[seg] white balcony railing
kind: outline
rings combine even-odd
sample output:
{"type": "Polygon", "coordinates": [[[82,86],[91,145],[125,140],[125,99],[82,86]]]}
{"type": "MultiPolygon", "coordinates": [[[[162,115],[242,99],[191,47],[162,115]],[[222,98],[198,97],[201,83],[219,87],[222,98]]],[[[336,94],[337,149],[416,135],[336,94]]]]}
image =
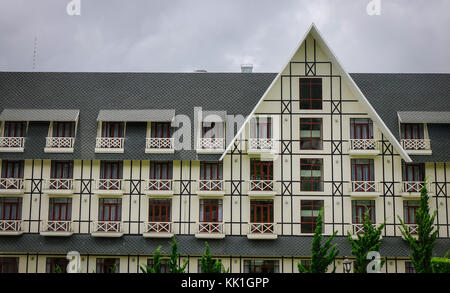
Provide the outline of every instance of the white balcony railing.
{"type": "Polygon", "coordinates": [[[406,150],[430,150],[430,139],[402,139],[401,141],[402,147],[406,150]]]}
{"type": "Polygon", "coordinates": [[[72,232],[72,221],[62,221],[56,220],[58,221],[50,220],[48,221],[43,221],[42,230],[44,232],[72,232]]]}
{"type": "Polygon", "coordinates": [[[96,185],[98,190],[122,190],[122,179],[98,179],[96,185]]]}
{"type": "Polygon", "coordinates": [[[122,149],[124,145],[124,138],[114,137],[111,138],[107,137],[97,137],[96,142],[96,148],[107,149],[122,149]]]}
{"type": "MultiPolygon", "coordinates": [[[[352,226],[352,231],[353,235],[360,234],[364,234],[365,230],[364,229],[364,225],[361,223],[353,223],[352,226]]],[[[376,224],[372,224],[374,228],[376,228],[376,224]]]]}
{"type": "Polygon", "coordinates": [[[199,190],[204,191],[223,191],[224,183],[223,185],[223,180],[199,180],[198,182],[198,186],[199,190]]]}
{"type": "Polygon", "coordinates": [[[144,224],[145,226],[144,233],[172,233],[172,222],[145,222],[144,224]]]}
{"type": "Polygon", "coordinates": [[[273,223],[250,223],[249,226],[249,233],[252,234],[274,234],[275,232],[275,224],[273,223]]]}
{"type": "Polygon", "coordinates": [[[422,181],[403,181],[402,184],[403,192],[407,192],[405,193],[412,192],[420,192],[421,190],[425,185],[426,184],[422,181]]]}
{"type": "Polygon", "coordinates": [[[24,179],[20,178],[0,178],[0,189],[5,190],[22,190],[24,187],[24,179]]]}
{"type": "Polygon", "coordinates": [[[52,178],[54,179],[49,179],[45,181],[47,189],[54,190],[72,190],[73,188],[73,179],[68,179],[52,178]]]}
{"type": "Polygon", "coordinates": [[[225,139],[223,138],[199,138],[198,143],[198,147],[199,149],[208,150],[220,150],[224,149],[224,145],[225,139]]]}
{"type": "Polygon", "coordinates": [[[173,184],[173,180],[171,179],[150,179],[146,181],[146,189],[150,191],[171,191],[172,189],[173,184]]]}
{"type": "Polygon", "coordinates": [[[0,232],[21,232],[22,230],[22,220],[0,220],[0,232]]]}
{"type": "Polygon", "coordinates": [[[223,223],[221,222],[202,222],[198,223],[198,232],[201,233],[213,234],[214,233],[220,233],[218,234],[224,233],[223,227],[223,223]]]}
{"type": "Polygon", "coordinates": [[[46,140],[46,148],[59,148],[57,149],[64,148],[73,148],[75,138],[71,137],[47,137],[46,140]]]}
{"type": "Polygon", "coordinates": [[[418,234],[418,225],[416,224],[406,224],[407,228],[410,233],[414,235],[417,234],[418,234]]]}
{"type": "Polygon", "coordinates": [[[174,138],[147,138],[146,141],[146,148],[149,149],[173,149],[174,147],[174,138]]]}
{"type": "Polygon", "coordinates": [[[377,143],[375,139],[350,139],[350,149],[353,150],[376,150],[377,148],[377,143]]]}
{"type": "Polygon", "coordinates": [[[120,233],[122,230],[122,222],[120,221],[94,221],[93,224],[93,232],[101,232],[120,233]]]}
{"type": "Polygon", "coordinates": [[[274,181],[272,180],[250,180],[249,183],[249,190],[252,191],[274,191],[274,181]]]}
{"type": "Polygon", "coordinates": [[[376,182],[372,181],[352,181],[352,192],[376,192],[377,190],[377,186],[376,182]]]}
{"type": "Polygon", "coordinates": [[[25,139],[24,137],[0,137],[0,148],[23,148],[25,139]]]}
{"type": "Polygon", "coordinates": [[[274,139],[272,138],[250,138],[248,141],[249,144],[248,147],[249,150],[273,150],[274,148],[274,139]]]}

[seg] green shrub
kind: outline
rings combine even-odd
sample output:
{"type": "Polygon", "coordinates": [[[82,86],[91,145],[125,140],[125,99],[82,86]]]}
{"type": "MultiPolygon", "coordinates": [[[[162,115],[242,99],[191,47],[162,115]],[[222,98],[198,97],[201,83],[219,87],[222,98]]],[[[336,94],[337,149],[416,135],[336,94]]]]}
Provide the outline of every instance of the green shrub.
{"type": "Polygon", "coordinates": [[[448,258],[441,258],[435,257],[431,259],[431,263],[432,267],[434,273],[450,273],[450,259],[448,258]]]}

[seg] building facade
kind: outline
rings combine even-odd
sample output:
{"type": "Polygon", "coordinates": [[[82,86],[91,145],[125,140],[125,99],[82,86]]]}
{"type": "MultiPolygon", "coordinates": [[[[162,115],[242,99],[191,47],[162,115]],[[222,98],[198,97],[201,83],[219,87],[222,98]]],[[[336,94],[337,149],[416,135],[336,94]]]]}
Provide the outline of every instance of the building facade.
{"type": "Polygon", "coordinates": [[[388,259],[381,271],[391,273],[413,272],[407,243],[401,238],[399,216],[414,234],[418,230],[414,220],[421,188],[426,184],[430,193],[430,208],[437,211],[435,226],[439,234],[434,254],[441,256],[450,248],[449,198],[450,118],[450,74],[347,74],[313,24],[280,73],[38,73],[0,72],[0,137],[0,272],[40,273],[66,269],[68,251],[80,252],[82,272],[138,272],[141,264],[152,264],[152,254],[160,244],[168,254],[171,237],[176,234],[182,263],[188,262],[187,272],[199,272],[199,260],[208,241],[212,253],[232,272],[271,272],[296,273],[299,261],[307,266],[317,214],[324,208],[324,233],[330,235],[337,230],[336,243],[340,252],[335,264],[338,272],[343,272],[342,260],[351,255],[347,234],[362,233],[361,217],[367,210],[374,224],[385,223],[380,254],[388,259]],[[242,115],[241,124],[234,124],[237,115],[242,115]]]}

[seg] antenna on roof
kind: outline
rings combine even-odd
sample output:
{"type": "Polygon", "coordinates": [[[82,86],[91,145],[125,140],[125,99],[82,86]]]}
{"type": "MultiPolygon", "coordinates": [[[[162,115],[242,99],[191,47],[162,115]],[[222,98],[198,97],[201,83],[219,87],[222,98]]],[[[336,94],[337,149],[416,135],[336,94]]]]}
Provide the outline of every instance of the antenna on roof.
{"type": "Polygon", "coordinates": [[[34,40],[34,44],[33,59],[33,71],[36,71],[36,64],[37,48],[37,37],[35,37],[34,40]]]}

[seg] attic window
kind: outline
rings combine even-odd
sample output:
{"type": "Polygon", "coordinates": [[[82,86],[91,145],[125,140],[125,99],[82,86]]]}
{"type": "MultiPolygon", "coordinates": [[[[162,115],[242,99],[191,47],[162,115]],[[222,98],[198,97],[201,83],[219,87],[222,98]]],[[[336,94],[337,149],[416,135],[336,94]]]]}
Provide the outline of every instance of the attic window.
{"type": "Polygon", "coordinates": [[[322,109],[322,79],[318,78],[300,78],[300,84],[299,88],[300,92],[300,109],[322,109]]]}

